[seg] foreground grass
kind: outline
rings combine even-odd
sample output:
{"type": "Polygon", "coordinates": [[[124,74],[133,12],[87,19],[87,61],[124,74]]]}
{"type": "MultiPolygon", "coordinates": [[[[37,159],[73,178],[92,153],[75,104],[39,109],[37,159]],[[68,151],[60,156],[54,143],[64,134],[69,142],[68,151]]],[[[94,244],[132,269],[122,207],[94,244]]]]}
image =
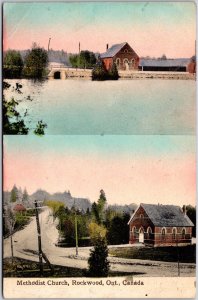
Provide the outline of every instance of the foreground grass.
{"type": "MultiPolygon", "coordinates": [[[[12,262],[11,257],[3,259],[3,277],[7,277],[28,278],[38,278],[42,276],[40,276],[39,263],[15,257],[14,256],[13,263],[12,262]]],[[[43,264],[43,277],[57,278],[66,277],[88,277],[86,269],[80,269],[72,267],[66,267],[57,265],[53,265],[54,272],[52,274],[52,272],[46,264],[43,264]]],[[[110,271],[109,274],[110,277],[115,276],[127,276],[142,275],[145,273],[141,272],[126,272],[110,271]]]]}
{"type": "Polygon", "coordinates": [[[196,245],[188,245],[190,246],[174,247],[158,247],[154,248],[150,247],[145,247],[139,248],[141,247],[113,248],[109,249],[109,252],[110,256],[114,256],[116,257],[133,259],[152,260],[158,261],[173,262],[177,262],[179,257],[179,261],[185,263],[195,263],[196,261],[196,245]]]}

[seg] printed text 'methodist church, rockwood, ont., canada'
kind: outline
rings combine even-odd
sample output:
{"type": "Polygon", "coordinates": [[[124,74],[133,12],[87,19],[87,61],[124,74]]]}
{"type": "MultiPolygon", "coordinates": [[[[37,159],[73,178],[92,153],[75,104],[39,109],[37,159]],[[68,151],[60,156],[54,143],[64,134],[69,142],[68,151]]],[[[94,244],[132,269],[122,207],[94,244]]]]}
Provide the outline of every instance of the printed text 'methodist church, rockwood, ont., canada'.
{"type": "Polygon", "coordinates": [[[149,204],[140,204],[136,211],[132,215],[128,223],[130,232],[129,235],[129,243],[133,244],[136,243],[141,243],[152,246],[168,246],[187,245],[191,244],[192,240],[192,228],[194,225],[186,214],[186,208],[184,205],[183,210],[178,206],[172,205],[163,205],[159,204],[157,205],[149,204]]]}

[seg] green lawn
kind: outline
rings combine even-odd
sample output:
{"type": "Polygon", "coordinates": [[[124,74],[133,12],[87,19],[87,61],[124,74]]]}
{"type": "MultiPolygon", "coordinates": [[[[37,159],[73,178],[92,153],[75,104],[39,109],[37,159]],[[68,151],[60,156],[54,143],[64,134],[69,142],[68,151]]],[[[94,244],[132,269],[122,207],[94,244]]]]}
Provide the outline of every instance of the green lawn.
{"type": "Polygon", "coordinates": [[[111,248],[109,251],[110,256],[111,256],[134,259],[151,260],[160,261],[173,262],[177,262],[178,260],[178,256],[180,262],[189,263],[195,263],[196,261],[196,245],[188,245],[190,246],[174,247],[158,247],[154,248],[150,247],[145,247],[139,248],[141,247],[111,248]]]}

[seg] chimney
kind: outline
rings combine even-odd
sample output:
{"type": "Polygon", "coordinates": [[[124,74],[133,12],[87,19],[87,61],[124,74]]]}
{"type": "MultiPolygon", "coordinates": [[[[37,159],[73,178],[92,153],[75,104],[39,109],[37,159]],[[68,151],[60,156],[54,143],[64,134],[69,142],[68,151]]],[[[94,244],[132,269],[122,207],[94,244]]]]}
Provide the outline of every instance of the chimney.
{"type": "Polygon", "coordinates": [[[182,210],[183,210],[183,214],[186,215],[186,207],[187,206],[183,205],[182,210]]]}
{"type": "Polygon", "coordinates": [[[107,51],[109,46],[108,45],[107,43],[106,45],[106,51],[107,51]]]}

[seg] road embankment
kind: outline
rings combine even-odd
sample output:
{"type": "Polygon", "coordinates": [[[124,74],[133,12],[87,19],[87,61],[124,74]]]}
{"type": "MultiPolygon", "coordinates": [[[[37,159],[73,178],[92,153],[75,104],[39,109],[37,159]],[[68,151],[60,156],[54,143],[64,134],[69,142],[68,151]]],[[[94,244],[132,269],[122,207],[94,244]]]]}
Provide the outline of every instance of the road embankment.
{"type": "MultiPolygon", "coordinates": [[[[152,79],[181,80],[196,80],[196,74],[192,74],[187,72],[161,72],[141,71],[119,71],[120,80],[121,79],[152,79]]],[[[62,66],[59,70],[59,68],[52,68],[49,73],[48,76],[49,79],[53,79],[57,76],[61,79],[73,79],[71,78],[91,79],[92,75],[92,70],[90,69],[82,69],[66,68],[62,68],[62,66]]]]}

